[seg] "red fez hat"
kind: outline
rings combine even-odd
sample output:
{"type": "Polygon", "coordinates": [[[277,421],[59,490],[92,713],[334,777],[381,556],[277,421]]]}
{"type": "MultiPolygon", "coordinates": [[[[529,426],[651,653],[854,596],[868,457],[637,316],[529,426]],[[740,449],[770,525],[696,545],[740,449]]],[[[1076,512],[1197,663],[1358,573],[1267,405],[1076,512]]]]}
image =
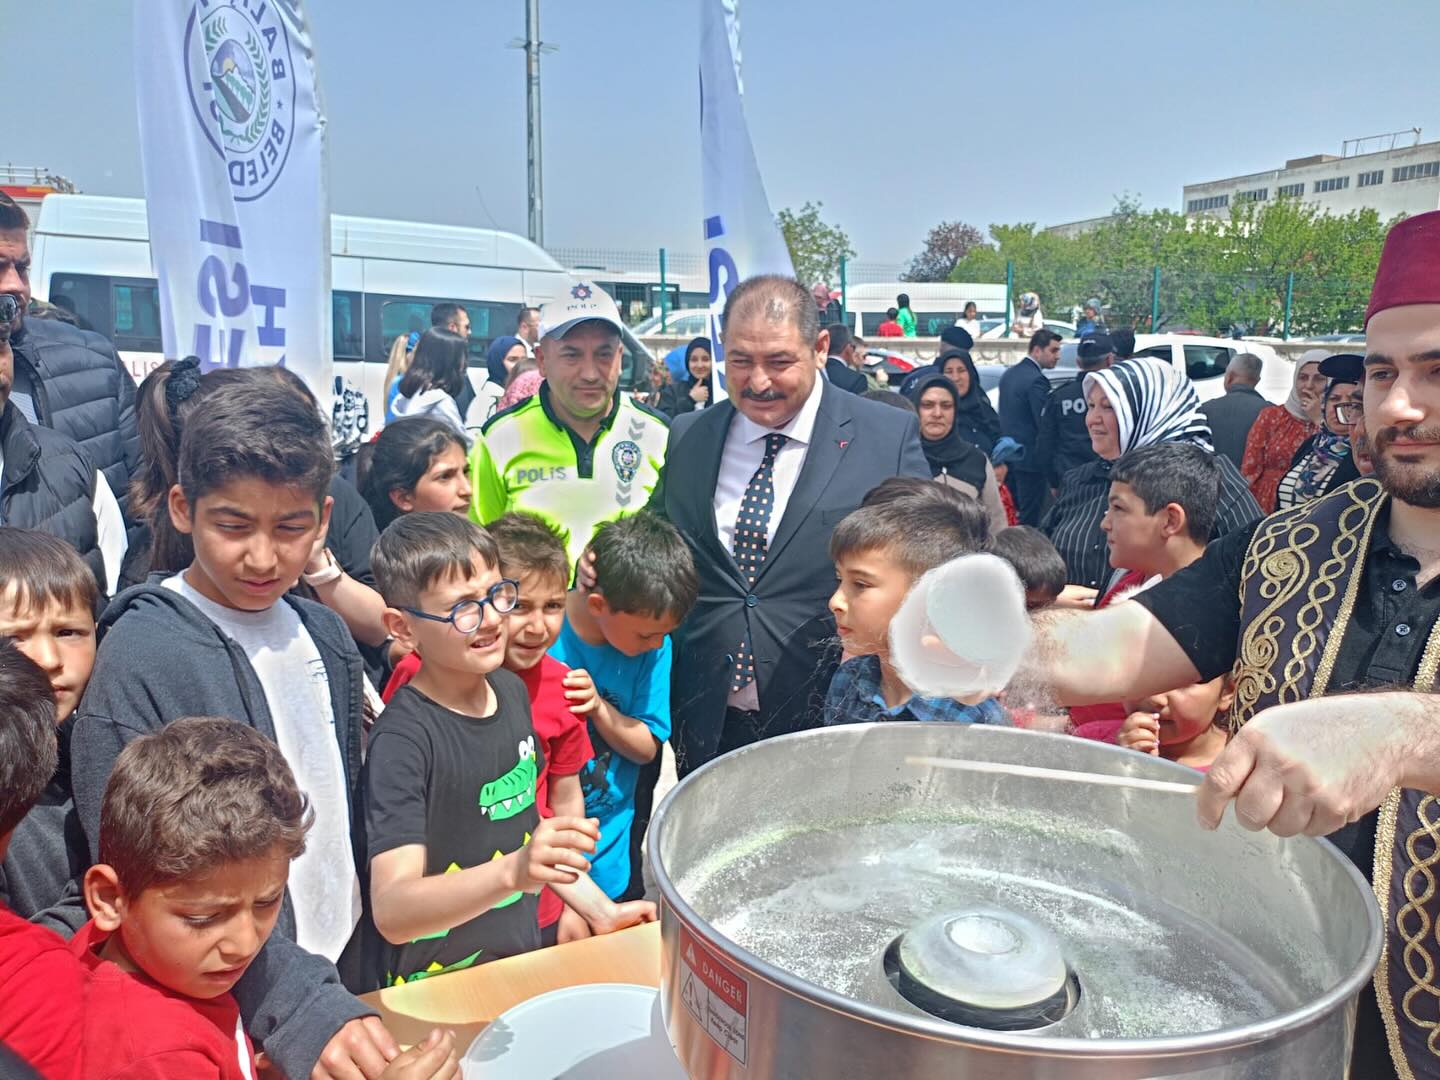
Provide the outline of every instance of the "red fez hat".
{"type": "Polygon", "coordinates": [[[1378,312],[1389,308],[1417,304],[1440,303],[1440,211],[1431,211],[1407,218],[1393,227],[1386,236],[1365,318],[1366,324],[1378,312]]]}

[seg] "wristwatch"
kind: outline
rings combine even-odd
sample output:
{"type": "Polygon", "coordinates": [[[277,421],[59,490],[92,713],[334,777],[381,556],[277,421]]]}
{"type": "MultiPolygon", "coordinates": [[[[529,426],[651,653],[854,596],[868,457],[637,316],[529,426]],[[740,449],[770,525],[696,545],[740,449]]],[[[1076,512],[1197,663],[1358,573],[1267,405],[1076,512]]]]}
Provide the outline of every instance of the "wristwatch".
{"type": "Polygon", "coordinates": [[[322,548],[325,564],[321,569],[312,573],[302,573],[301,578],[305,583],[313,588],[317,588],[335,582],[343,575],[344,571],[328,548],[322,548]]]}

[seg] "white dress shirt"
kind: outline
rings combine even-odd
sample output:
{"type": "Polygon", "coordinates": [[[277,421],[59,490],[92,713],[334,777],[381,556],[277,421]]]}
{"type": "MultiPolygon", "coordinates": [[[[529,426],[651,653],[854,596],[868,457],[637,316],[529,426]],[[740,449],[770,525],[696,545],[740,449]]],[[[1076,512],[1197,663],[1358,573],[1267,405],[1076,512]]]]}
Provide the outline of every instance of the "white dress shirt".
{"type": "MultiPolygon", "coordinates": [[[[775,429],[763,427],[737,411],[727,434],[713,500],[713,508],[720,542],[726,550],[733,551],[735,525],[746,489],[764,457],[766,436],[775,433],[786,435],[788,440],[777,455],[773,467],[774,506],[767,525],[767,545],[772,543],[796,485],[809,447],[825,382],[817,376],[810,394],[797,414],[785,424],[775,429]]],[[[731,693],[727,705],[746,710],[758,709],[757,684],[753,681],[742,689],[731,693]]]]}

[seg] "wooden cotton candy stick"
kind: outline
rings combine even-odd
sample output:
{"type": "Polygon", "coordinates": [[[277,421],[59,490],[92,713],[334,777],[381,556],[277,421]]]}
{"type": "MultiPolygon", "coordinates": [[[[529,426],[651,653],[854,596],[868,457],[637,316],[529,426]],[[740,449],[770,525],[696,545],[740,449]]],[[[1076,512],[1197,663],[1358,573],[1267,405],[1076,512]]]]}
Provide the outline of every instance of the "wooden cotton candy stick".
{"type": "Polygon", "coordinates": [[[1134,777],[1069,770],[1061,770],[1007,763],[944,758],[909,754],[904,760],[907,765],[967,771],[981,773],[1020,776],[1046,780],[1087,783],[1092,785],[1118,787],[1176,794],[1193,795],[1198,789],[1198,785],[1134,777]]]}

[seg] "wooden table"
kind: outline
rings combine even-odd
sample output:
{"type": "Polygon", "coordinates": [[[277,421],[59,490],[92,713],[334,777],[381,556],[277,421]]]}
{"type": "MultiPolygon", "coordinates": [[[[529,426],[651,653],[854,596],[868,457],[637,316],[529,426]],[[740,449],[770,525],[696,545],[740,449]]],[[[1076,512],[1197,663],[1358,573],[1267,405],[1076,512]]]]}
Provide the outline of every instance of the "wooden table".
{"type": "Polygon", "coordinates": [[[387,1027],[403,1046],[420,1042],[433,1027],[440,1026],[454,1030],[458,1051],[463,1054],[477,1035],[494,1019],[514,1005],[549,991],[575,985],[611,982],[658,986],[660,973],[660,924],[652,923],[485,964],[469,970],[443,975],[364,995],[362,999],[377,1008],[387,1027]]]}

